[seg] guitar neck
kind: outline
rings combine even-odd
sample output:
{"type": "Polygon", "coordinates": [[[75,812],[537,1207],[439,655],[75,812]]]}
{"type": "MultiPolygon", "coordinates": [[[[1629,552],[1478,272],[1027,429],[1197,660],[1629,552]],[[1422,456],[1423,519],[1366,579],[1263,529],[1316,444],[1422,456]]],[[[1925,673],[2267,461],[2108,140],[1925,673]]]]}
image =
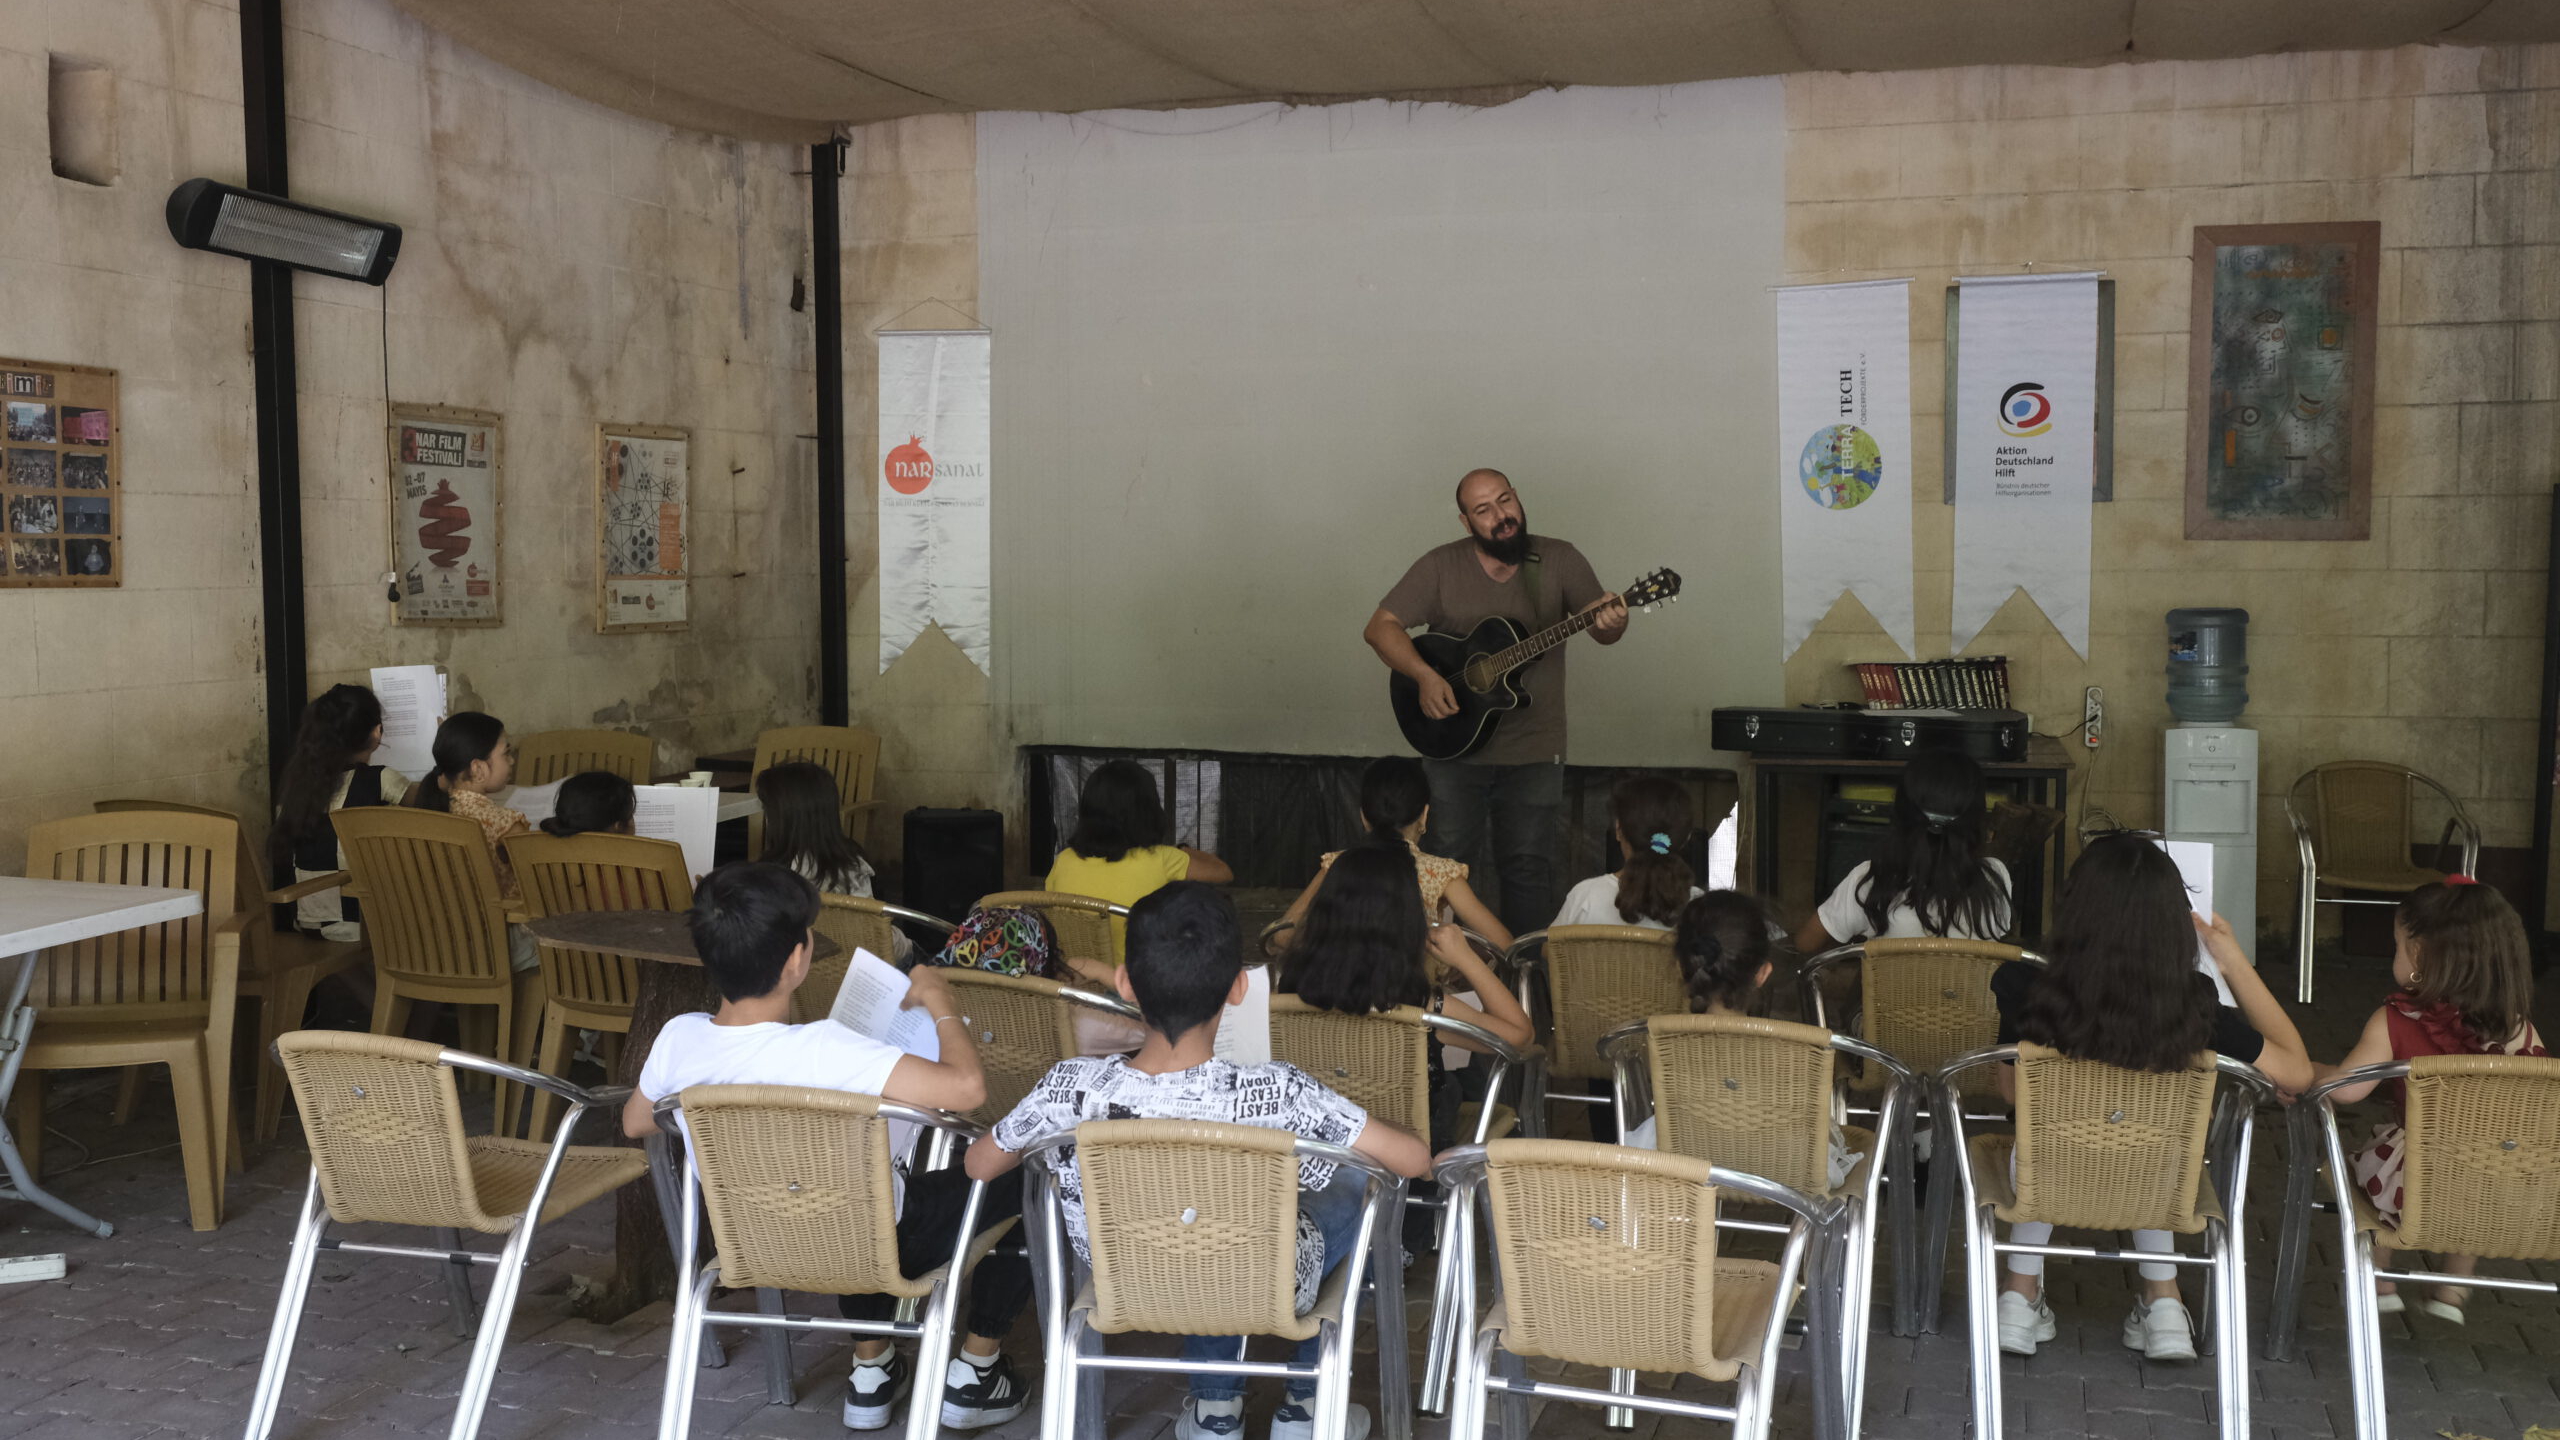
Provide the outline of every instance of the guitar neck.
{"type": "Polygon", "coordinates": [[[1575,614],[1558,623],[1525,638],[1490,657],[1487,664],[1496,674],[1505,673],[1527,663],[1591,626],[1597,613],[1596,607],[1575,614]]]}

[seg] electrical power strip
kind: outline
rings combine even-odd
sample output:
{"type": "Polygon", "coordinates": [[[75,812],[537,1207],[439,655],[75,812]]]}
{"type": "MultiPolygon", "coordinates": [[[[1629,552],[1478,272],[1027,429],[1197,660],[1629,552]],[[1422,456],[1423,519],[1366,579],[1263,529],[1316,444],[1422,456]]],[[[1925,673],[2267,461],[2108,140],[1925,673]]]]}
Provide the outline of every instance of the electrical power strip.
{"type": "Polygon", "coordinates": [[[2086,688],[2084,700],[2084,723],[2081,733],[2082,744],[2088,749],[2093,750],[2099,748],[2104,720],[2104,694],[2103,687],[2093,685],[2086,688]]]}
{"type": "Polygon", "coordinates": [[[62,1253],[13,1257],[0,1257],[0,1284],[33,1282],[64,1279],[66,1272],[66,1260],[62,1253]]]}

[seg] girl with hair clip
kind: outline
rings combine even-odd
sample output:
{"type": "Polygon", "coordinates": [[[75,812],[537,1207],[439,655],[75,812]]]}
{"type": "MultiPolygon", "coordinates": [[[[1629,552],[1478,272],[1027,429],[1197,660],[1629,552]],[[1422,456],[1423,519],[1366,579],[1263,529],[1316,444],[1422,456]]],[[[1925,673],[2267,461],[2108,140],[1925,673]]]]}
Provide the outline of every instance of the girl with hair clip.
{"type": "MultiPolygon", "coordinates": [[[[1499,948],[1508,948],[1514,938],[1468,884],[1468,865],[1422,851],[1419,838],[1427,830],[1432,798],[1425,768],[1417,758],[1387,757],[1372,762],[1363,772],[1359,800],[1360,816],[1366,832],[1364,843],[1403,847],[1411,853],[1426,920],[1437,923],[1447,915],[1499,948]]],[[[1322,855],[1317,876],[1311,879],[1282,918],[1292,925],[1303,918],[1340,850],[1322,855]]]]}
{"type": "MultiPolygon", "coordinates": [[[[2013,960],[1995,971],[1989,984],[2000,1015],[1997,1043],[2033,1042],[2074,1058],[2142,1072],[2176,1071],[2207,1050],[2254,1066],[2279,1089],[2298,1092],[2312,1082],[2314,1071],[2297,1028],[2256,972],[2224,919],[2199,917],[2188,908],[2189,894],[2172,858],[2147,836],[2124,832],[2092,840],[2070,872],[2046,947],[2050,968],[2013,960]],[[2213,980],[2195,967],[2198,934],[2238,1005],[2220,1005],[2213,980]]],[[[2144,1286],[2122,1328],[2122,1343],[2153,1360],[2193,1360],[2195,1353],[2191,1319],[2180,1298],[2175,1265],[2145,1262],[2138,1268],[2144,1286]]],[[[2010,1353],[2028,1355],[2056,1335],[2056,1322],[2041,1293],[2042,1256],[2010,1255],[1998,1312],[1999,1345],[2010,1353]]],[[[2010,1227],[2013,1242],[2047,1244],[2052,1226],[2024,1220],[2010,1227]]],[[[2136,1230],[2131,1248],[2166,1253],[2174,1248],[2169,1232],[2136,1230]]],[[[2004,1064],[1994,1074],[2001,1096],[2015,1102],[2015,1071],[2004,1064]]]]}
{"type": "Polygon", "coordinates": [[[1875,859],[1856,865],[1797,933],[1795,947],[1805,955],[1868,938],[2000,938],[2011,926],[2011,881],[2005,864],[1984,854],[1985,782],[1980,766],[1959,752],[1923,749],[1912,756],[1899,777],[1889,832],[1875,859]]]}
{"type": "Polygon", "coordinates": [[[1631,925],[1660,930],[1674,929],[1686,906],[1702,894],[1682,853],[1694,834],[1694,811],[1686,788],[1666,778],[1645,776],[1621,781],[1611,792],[1613,829],[1623,865],[1615,872],[1586,879],[1570,889],[1552,925],[1631,925]]]}
{"type": "MultiPolygon", "coordinates": [[[[295,748],[279,778],[276,822],[271,835],[271,867],[279,874],[289,871],[296,882],[342,870],[344,861],[329,816],[338,809],[394,804],[410,781],[388,767],[369,763],[382,742],[383,708],[367,687],[339,683],[307,704],[296,732],[295,748]]],[[[333,890],[301,899],[296,905],[295,926],[333,941],[352,942],[363,938],[358,903],[333,890]]]]}
{"type": "MultiPolygon", "coordinates": [[[[2368,1065],[2439,1055],[2547,1056],[2543,1042],[2530,1018],[2534,995],[2531,951],[2521,919],[2503,896],[2490,887],[2459,874],[2412,892],[2396,909],[2392,975],[2398,986],[2373,1013],[2356,1044],[2336,1067],[2320,1067],[2321,1078],[2368,1065]]],[[[2381,1083],[2393,1119],[2377,1125],[2367,1145],[2350,1162],[2351,1172],[2386,1223],[2396,1227],[2401,1215],[2405,1087],[2397,1080],[2381,1083]]],[[[2443,1286],[2419,1306],[2431,1316],[2457,1326],[2465,1323],[2466,1287],[2443,1286]]],[[[2381,1313],[2399,1313],[2405,1306],[2392,1281],[2378,1281],[2377,1300],[2381,1313]]],[[[2467,1276],[2476,1272],[2476,1255],[2446,1255],[2443,1272],[2467,1276]]],[[[2362,1083],[2332,1092],[2334,1104],[2363,1100],[2376,1086],[2362,1083]]],[[[2391,1268],[2392,1252],[2377,1245],[2374,1255],[2377,1268],[2391,1268]]]]}
{"type": "MultiPolygon", "coordinates": [[[[416,808],[453,814],[474,821],[490,851],[501,893],[508,900],[520,899],[520,888],[504,845],[508,839],[532,832],[526,815],[488,797],[511,786],[514,754],[502,721],[483,712],[467,711],[448,716],[439,727],[431,747],[434,770],[416,784],[409,802],[416,808]]],[[[509,924],[513,969],[526,972],[540,967],[538,946],[522,925],[509,924]]]]}

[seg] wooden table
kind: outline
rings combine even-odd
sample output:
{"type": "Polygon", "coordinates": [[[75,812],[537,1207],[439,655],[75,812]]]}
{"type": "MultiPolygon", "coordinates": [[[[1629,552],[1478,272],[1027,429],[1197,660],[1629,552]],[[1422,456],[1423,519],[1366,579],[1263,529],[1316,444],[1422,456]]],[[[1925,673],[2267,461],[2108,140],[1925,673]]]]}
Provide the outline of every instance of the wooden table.
{"type": "Polygon", "coordinates": [[[42,1189],[28,1172],[6,1122],[9,1102],[35,1022],[35,1008],[25,1002],[46,948],[204,913],[204,896],[191,889],[0,877],[0,966],[16,960],[15,975],[5,983],[6,1001],[0,1004],[0,1168],[5,1168],[7,1183],[0,1186],[0,1197],[25,1199],[102,1238],[113,1234],[112,1224],[93,1217],[42,1189]]]}

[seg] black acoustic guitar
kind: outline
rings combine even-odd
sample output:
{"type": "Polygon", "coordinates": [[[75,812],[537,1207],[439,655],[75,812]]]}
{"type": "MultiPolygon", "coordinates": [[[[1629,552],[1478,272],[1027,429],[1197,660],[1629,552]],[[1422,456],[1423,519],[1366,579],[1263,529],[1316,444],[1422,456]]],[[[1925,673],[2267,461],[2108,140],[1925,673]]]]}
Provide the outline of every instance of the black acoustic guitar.
{"type": "MultiPolygon", "coordinates": [[[[1485,619],[1464,637],[1428,632],[1412,637],[1422,659],[1449,682],[1459,708],[1447,718],[1433,719],[1423,714],[1418,683],[1401,673],[1390,673],[1390,700],[1401,732],[1417,753],[1428,759],[1453,760],[1475,753],[1489,742],[1503,716],[1529,702],[1513,680],[1519,668],[1592,625],[1597,605],[1526,637],[1514,621],[1500,616],[1485,619]]],[[[1677,573],[1663,567],[1629,585],[1620,595],[1630,610],[1649,609],[1677,597],[1683,581],[1677,573]]]]}

